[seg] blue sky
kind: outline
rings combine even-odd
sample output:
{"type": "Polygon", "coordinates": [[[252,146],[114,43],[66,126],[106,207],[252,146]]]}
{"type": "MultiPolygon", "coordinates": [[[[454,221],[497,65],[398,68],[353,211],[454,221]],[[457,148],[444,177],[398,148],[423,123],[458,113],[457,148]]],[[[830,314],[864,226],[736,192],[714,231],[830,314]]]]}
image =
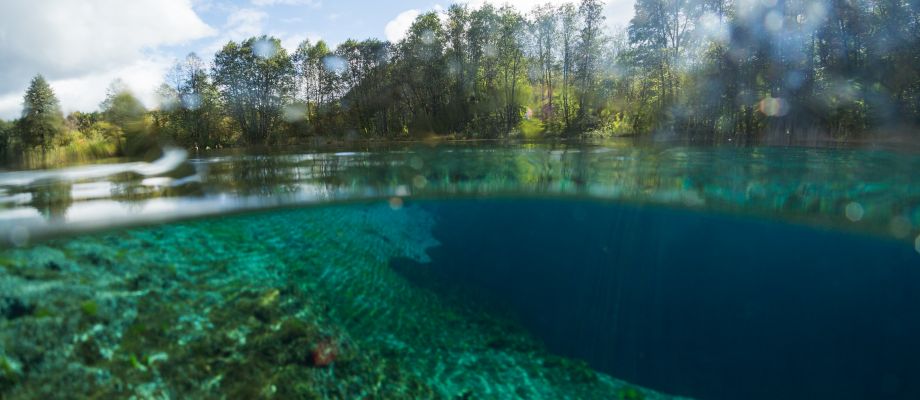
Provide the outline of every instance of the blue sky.
{"type": "MultiPolygon", "coordinates": [[[[50,81],[66,112],[76,110],[91,111],[97,109],[111,80],[121,78],[150,108],[156,105],[154,90],[160,84],[167,69],[179,58],[190,52],[196,52],[207,60],[228,40],[241,40],[254,35],[269,34],[280,38],[285,47],[293,48],[304,39],[325,40],[333,46],[349,38],[362,39],[373,37],[394,40],[399,39],[414,17],[421,12],[442,10],[450,5],[451,1],[406,0],[392,1],[318,0],[12,0],[0,4],[0,84],[0,118],[9,119],[20,116],[23,92],[32,76],[40,72],[50,81]]],[[[605,12],[609,25],[625,26],[632,15],[633,0],[608,0],[605,12]]],[[[485,2],[498,5],[508,3],[522,10],[544,3],[562,3],[566,0],[455,0],[475,7],[485,2]]]]}

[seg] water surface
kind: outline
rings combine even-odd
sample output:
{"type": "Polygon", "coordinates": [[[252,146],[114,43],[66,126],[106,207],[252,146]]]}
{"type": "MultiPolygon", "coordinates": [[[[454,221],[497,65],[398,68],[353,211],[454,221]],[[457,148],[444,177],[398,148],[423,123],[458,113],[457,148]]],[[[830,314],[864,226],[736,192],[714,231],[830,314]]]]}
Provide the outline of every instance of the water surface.
{"type": "Polygon", "coordinates": [[[807,399],[917,399],[919,313],[920,273],[920,189],[911,172],[920,167],[918,155],[894,150],[643,146],[624,143],[490,145],[405,145],[321,152],[195,154],[171,149],[154,162],[128,160],[50,170],[7,171],[0,174],[0,312],[0,393],[4,398],[105,397],[174,398],[592,398],[807,399]]]}

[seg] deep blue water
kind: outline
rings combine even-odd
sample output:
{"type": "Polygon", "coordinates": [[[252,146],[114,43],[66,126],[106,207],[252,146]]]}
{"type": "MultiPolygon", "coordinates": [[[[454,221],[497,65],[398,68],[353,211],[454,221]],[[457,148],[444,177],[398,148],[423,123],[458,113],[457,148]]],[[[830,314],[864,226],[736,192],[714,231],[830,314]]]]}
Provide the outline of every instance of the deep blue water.
{"type": "Polygon", "coordinates": [[[611,375],[665,392],[708,399],[920,399],[920,257],[909,244],[777,222],[658,208],[573,200],[509,200],[459,200],[421,203],[437,215],[435,235],[443,245],[429,251],[434,262],[427,266],[444,281],[481,294],[511,311],[553,351],[586,360],[590,365],[611,375]]]}

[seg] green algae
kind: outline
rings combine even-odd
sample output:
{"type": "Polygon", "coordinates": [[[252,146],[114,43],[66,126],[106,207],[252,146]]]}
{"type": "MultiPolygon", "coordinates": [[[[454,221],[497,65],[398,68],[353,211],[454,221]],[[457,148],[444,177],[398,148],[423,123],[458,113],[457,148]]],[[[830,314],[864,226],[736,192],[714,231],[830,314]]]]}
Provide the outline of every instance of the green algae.
{"type": "Polygon", "coordinates": [[[98,314],[98,305],[95,301],[91,300],[87,300],[80,304],[80,309],[83,314],[88,317],[96,317],[98,314]]]}
{"type": "Polygon", "coordinates": [[[15,372],[12,367],[9,361],[4,357],[0,357],[0,372],[2,372],[4,377],[11,377],[15,372]]]}
{"type": "Polygon", "coordinates": [[[37,307],[33,313],[34,318],[51,318],[55,316],[55,313],[50,308],[44,307],[37,307]]]}
{"type": "Polygon", "coordinates": [[[465,301],[462,295],[446,296],[423,284],[424,272],[409,280],[388,265],[395,256],[426,263],[425,249],[438,244],[431,236],[431,215],[413,206],[396,211],[384,206],[354,206],[284,211],[197,221],[81,237],[8,252],[14,270],[58,270],[58,276],[41,281],[7,271],[0,275],[0,290],[36,308],[31,317],[0,321],[0,350],[29,367],[20,376],[4,372],[0,395],[3,399],[48,398],[64,392],[80,398],[410,398],[414,399],[467,398],[528,398],[543,399],[619,398],[633,390],[650,400],[671,398],[595,372],[584,363],[552,355],[512,320],[465,301]]]}
{"type": "Polygon", "coordinates": [[[639,389],[632,387],[625,387],[620,389],[618,393],[616,398],[619,400],[644,400],[645,398],[641,391],[639,389]]]}
{"type": "Polygon", "coordinates": [[[15,368],[11,361],[1,354],[0,355],[0,395],[14,387],[19,381],[19,375],[16,368],[15,368]]]}

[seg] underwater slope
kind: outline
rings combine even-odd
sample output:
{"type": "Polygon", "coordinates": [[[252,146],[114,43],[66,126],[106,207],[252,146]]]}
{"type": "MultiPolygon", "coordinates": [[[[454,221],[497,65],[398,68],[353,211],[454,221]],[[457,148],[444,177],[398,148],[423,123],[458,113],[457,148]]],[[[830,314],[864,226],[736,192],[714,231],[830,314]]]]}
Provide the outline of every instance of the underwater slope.
{"type": "Polygon", "coordinates": [[[321,208],[285,210],[201,220],[64,239],[0,253],[0,397],[6,399],[49,398],[368,398],[409,399],[424,398],[665,399],[672,398],[589,370],[586,364],[552,355],[517,325],[473,306],[457,303],[414,285],[387,265],[395,257],[427,262],[426,249],[438,244],[430,235],[434,220],[428,212],[412,206],[394,210],[382,205],[355,205],[321,208]]]}
{"type": "Polygon", "coordinates": [[[430,269],[443,281],[481,291],[494,304],[502,304],[519,314],[522,323],[554,352],[587,360],[591,366],[623,379],[663,391],[705,399],[901,399],[920,399],[920,335],[920,257],[909,244],[876,236],[851,234],[770,220],[697,212],[656,206],[553,199],[478,199],[420,204],[438,217],[434,235],[443,245],[432,249],[430,269]]]}

